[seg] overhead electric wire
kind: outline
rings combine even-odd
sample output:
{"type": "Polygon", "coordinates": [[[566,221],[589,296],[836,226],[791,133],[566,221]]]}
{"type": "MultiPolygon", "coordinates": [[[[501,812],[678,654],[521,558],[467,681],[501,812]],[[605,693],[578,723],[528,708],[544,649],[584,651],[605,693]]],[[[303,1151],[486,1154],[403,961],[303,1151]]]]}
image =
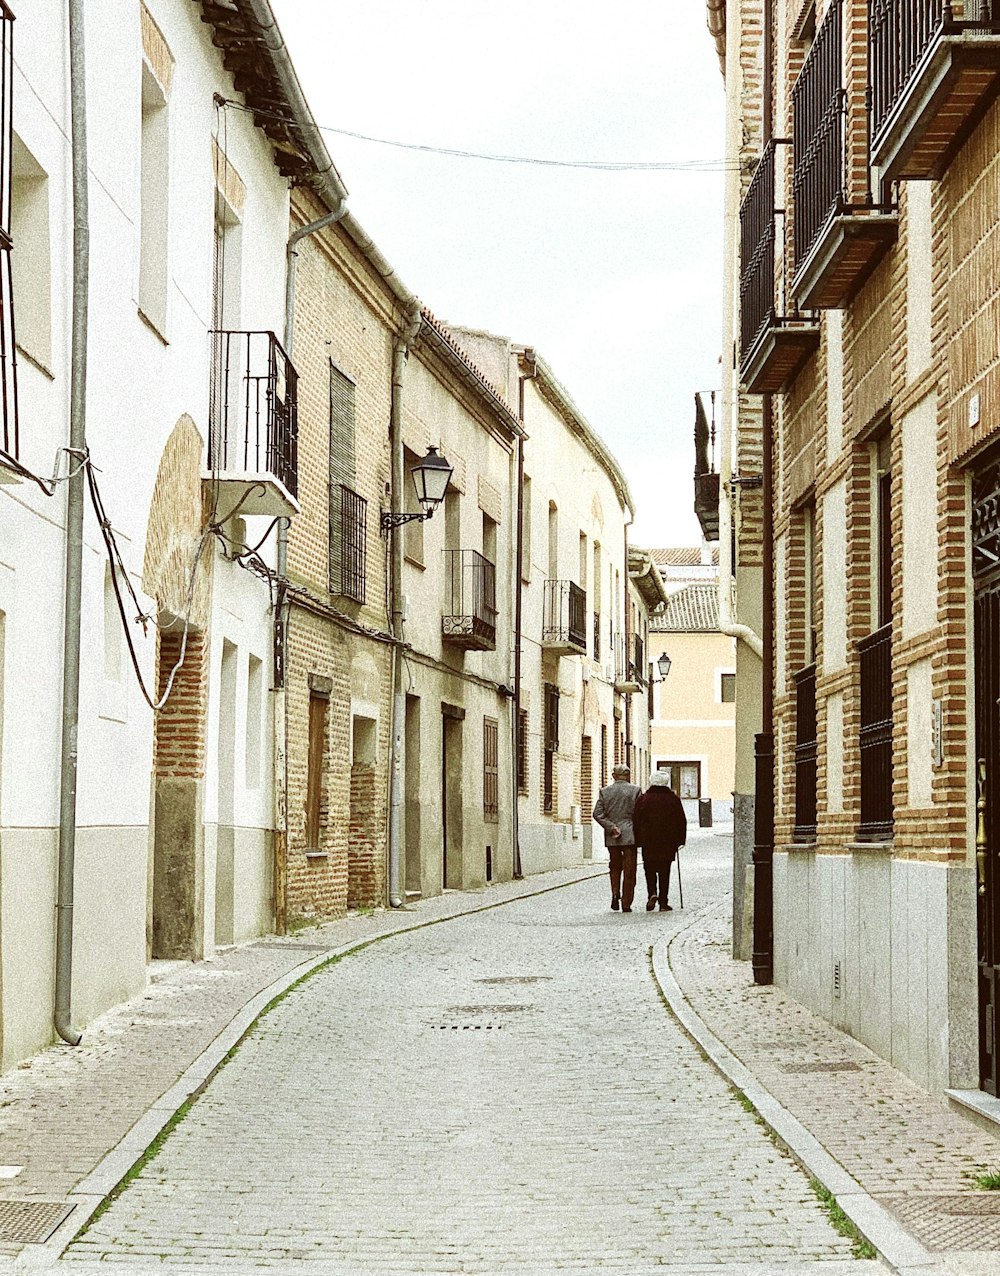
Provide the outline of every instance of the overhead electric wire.
{"type": "MultiPolygon", "coordinates": [[[[379,137],[330,125],[316,124],[319,131],[389,147],[435,155],[517,165],[610,172],[723,172],[740,167],[739,162],[722,158],[664,161],[592,160],[576,160],[475,151],[417,143],[379,137]]],[[[231,99],[225,99],[224,104],[257,117],[280,121],[291,129],[299,126],[285,114],[249,106],[231,99]]]]}

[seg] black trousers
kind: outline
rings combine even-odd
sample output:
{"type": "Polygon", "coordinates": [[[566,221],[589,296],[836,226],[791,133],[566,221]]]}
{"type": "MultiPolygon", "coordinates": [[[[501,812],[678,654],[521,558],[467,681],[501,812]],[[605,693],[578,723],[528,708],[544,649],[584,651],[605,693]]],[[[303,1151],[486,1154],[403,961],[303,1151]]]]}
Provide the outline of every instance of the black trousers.
{"type": "Polygon", "coordinates": [[[667,906],[671,866],[677,851],[671,850],[657,850],[650,848],[643,848],[642,853],[643,865],[648,897],[657,899],[662,908],[667,906]]]}
{"type": "Polygon", "coordinates": [[[637,866],[637,848],[633,846],[614,846],[609,848],[609,868],[612,898],[615,899],[620,897],[622,906],[626,910],[630,909],[633,901],[637,866]]]}

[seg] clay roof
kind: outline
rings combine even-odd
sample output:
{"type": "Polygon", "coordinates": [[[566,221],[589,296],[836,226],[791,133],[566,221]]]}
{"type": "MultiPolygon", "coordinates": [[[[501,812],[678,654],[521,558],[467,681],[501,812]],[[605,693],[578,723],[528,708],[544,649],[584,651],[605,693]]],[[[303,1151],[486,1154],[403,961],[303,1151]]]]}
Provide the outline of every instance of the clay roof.
{"type": "Polygon", "coordinates": [[[651,630],[658,632],[718,632],[718,598],[716,584],[696,583],[685,587],[672,594],[663,613],[653,618],[650,623],[651,630]]]}
{"type": "MultiPolygon", "coordinates": [[[[679,548],[662,548],[649,550],[654,562],[661,566],[702,566],[702,550],[698,547],[683,547],[679,548]]],[[[719,549],[717,544],[711,547],[711,565],[719,565],[719,549]]]]}

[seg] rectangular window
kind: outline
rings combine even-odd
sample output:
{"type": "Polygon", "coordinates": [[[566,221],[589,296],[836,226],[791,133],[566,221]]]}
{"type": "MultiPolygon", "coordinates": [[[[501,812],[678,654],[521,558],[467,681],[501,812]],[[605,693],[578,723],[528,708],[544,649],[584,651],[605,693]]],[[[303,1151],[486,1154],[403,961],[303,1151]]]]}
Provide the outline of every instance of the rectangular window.
{"type": "Polygon", "coordinates": [[[143,60],[141,79],[140,225],[139,230],[139,276],[138,303],[142,314],[162,336],[166,331],[168,284],[169,133],[167,100],[164,91],[147,62],[143,60]]]}
{"type": "Polygon", "coordinates": [[[670,787],[683,799],[698,799],[701,795],[701,763],[692,761],[688,762],[662,761],[657,763],[657,770],[668,772],[670,777],[669,782],[670,787]]]}
{"type": "Polygon", "coordinates": [[[550,813],[554,810],[555,794],[555,756],[558,750],[559,740],[559,694],[558,687],[547,682],[544,686],[543,785],[543,813],[550,813]]]}
{"type": "Polygon", "coordinates": [[[601,741],[600,776],[599,774],[600,787],[606,787],[608,783],[608,737],[606,724],[601,724],[601,741]]]}
{"type": "Polygon", "coordinates": [[[812,664],[795,675],[796,693],[795,792],[795,823],[793,837],[798,842],[807,842],[815,839],[817,828],[816,776],[817,768],[816,665],[812,664]]]}
{"type": "Polygon", "coordinates": [[[732,672],[722,672],[720,675],[720,697],[721,703],[728,704],[736,702],[736,674],[732,672]]]}
{"type": "Polygon", "coordinates": [[[519,793],[526,795],[528,791],[528,776],[529,772],[528,749],[529,734],[528,729],[528,710],[522,708],[519,712],[518,733],[517,784],[519,793]]]}
{"type": "Polygon", "coordinates": [[[593,789],[593,751],[592,738],[588,735],[583,735],[581,742],[580,767],[580,791],[581,809],[588,818],[594,804],[593,789]]]}
{"type": "Polygon", "coordinates": [[[329,361],[329,564],[331,593],[361,603],[366,599],[367,544],[367,502],[356,490],[356,405],[354,380],[329,361]]]}
{"type": "Polygon", "coordinates": [[[892,579],[890,433],[887,427],[871,447],[872,497],[871,560],[875,567],[872,606],[873,631],[858,644],[860,683],[860,806],[859,841],[881,841],[891,837],[894,819],[892,784],[892,750],[893,720],[891,627],[892,611],[892,579]]]}
{"type": "Polygon", "coordinates": [[[321,837],[323,778],[327,720],[329,701],[329,695],[312,690],[309,697],[308,728],[307,787],[305,817],[305,841],[307,850],[319,850],[321,837]]]}
{"type": "MultiPolygon", "coordinates": [[[[424,567],[424,522],[420,520],[413,520],[403,526],[402,532],[404,539],[404,553],[406,558],[417,566],[424,567]]],[[[412,471],[420,462],[416,454],[404,447],[404,465],[403,492],[401,496],[402,507],[405,512],[414,513],[422,512],[413,482],[412,471]]]]}
{"type": "Polygon", "coordinates": [[[531,571],[531,537],[532,519],[531,478],[525,474],[522,485],[522,580],[526,582],[530,581],[531,571]]]}
{"type": "Polygon", "coordinates": [[[482,530],[483,557],[490,563],[495,565],[497,561],[497,543],[498,525],[488,514],[483,513],[482,518],[483,532],[482,530]]]}
{"type": "Polygon", "coordinates": [[[548,579],[553,580],[559,579],[558,568],[559,564],[558,541],[558,511],[555,503],[550,501],[548,512],[548,579]]]}
{"type": "Polygon", "coordinates": [[[875,629],[890,623],[892,612],[892,578],[891,500],[890,441],[887,431],[874,446],[874,495],[873,560],[877,565],[874,613],[875,629]]]}
{"type": "Polygon", "coordinates": [[[485,716],[483,736],[483,809],[485,822],[497,823],[499,819],[499,770],[498,747],[498,721],[485,716]]]}
{"type": "Polygon", "coordinates": [[[259,786],[261,778],[262,744],[263,688],[263,664],[259,658],[251,654],[248,656],[246,721],[245,784],[247,789],[254,789],[259,786]]]}
{"type": "MultiPolygon", "coordinates": [[[[16,328],[17,346],[34,362],[47,371],[52,371],[51,319],[51,274],[49,187],[48,176],[18,137],[14,134],[12,160],[11,234],[17,248],[10,255],[12,293],[18,297],[16,328]]],[[[8,296],[3,296],[5,314],[9,309],[8,296]]],[[[6,292],[6,279],[0,287],[6,292]]]]}

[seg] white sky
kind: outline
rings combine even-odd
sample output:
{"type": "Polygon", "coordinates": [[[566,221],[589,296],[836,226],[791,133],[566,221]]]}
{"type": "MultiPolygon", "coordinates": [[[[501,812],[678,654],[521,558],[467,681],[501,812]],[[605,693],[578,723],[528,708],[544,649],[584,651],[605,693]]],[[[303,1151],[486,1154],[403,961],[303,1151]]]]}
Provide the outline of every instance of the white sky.
{"type": "MultiPolygon", "coordinates": [[[[623,465],[637,506],[633,544],[699,544],[693,501],[693,393],[720,384],[722,175],[718,172],[621,173],[541,168],[410,152],[326,133],[327,146],[350,193],[350,208],[408,285],[443,321],[491,330],[537,348],[623,465]]],[[[304,0],[272,0],[317,123],[422,145],[563,159],[665,161],[719,159],[723,153],[723,86],[702,0],[624,0],[601,6],[590,0],[368,0],[351,4],[304,0]]]]}

